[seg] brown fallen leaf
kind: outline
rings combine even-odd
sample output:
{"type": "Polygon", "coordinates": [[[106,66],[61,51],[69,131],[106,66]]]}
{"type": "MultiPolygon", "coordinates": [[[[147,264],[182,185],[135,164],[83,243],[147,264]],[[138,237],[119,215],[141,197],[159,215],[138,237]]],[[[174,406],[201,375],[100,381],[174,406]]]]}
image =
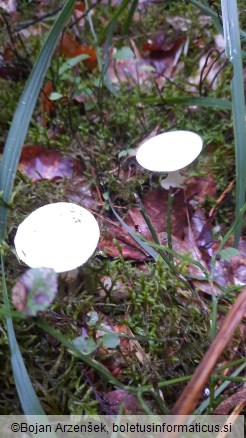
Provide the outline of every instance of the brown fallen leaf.
{"type": "Polygon", "coordinates": [[[149,257],[144,251],[135,241],[130,235],[123,227],[115,225],[111,223],[107,223],[106,228],[107,229],[102,232],[98,247],[98,251],[104,251],[108,256],[113,257],[118,257],[120,253],[122,254],[125,259],[130,259],[138,261],[144,261],[149,257]]]}
{"type": "MultiPolygon", "coordinates": [[[[157,233],[167,232],[167,213],[168,191],[160,188],[149,192],[142,198],[142,203],[152,225],[157,233]]],[[[172,216],[172,234],[177,238],[183,239],[185,230],[188,224],[187,219],[187,210],[183,189],[179,189],[175,191],[173,198],[172,216]]],[[[147,239],[151,238],[151,234],[139,209],[133,208],[128,211],[128,214],[125,218],[125,222],[134,230],[139,232],[147,239]]]]}
{"type": "Polygon", "coordinates": [[[78,169],[78,165],[76,161],[72,158],[68,156],[63,156],[60,152],[53,150],[51,151],[39,146],[24,146],[18,167],[18,170],[22,173],[26,175],[34,182],[45,179],[52,180],[58,178],[65,178],[63,177],[71,178],[78,169]]]}
{"type": "Polygon", "coordinates": [[[46,126],[48,122],[48,118],[54,116],[55,114],[55,105],[53,101],[49,99],[51,94],[54,90],[54,87],[52,82],[53,81],[50,80],[46,81],[41,91],[40,100],[41,100],[42,114],[42,118],[41,122],[42,126],[46,126]]]}
{"type": "Polygon", "coordinates": [[[108,415],[117,415],[122,404],[123,406],[123,415],[139,415],[144,413],[144,412],[138,401],[137,397],[124,390],[119,389],[110,392],[104,395],[103,399],[105,403],[103,407],[104,412],[108,415]]]}
{"type": "Polygon", "coordinates": [[[242,388],[237,391],[229,397],[223,401],[219,405],[214,412],[215,415],[228,415],[234,408],[240,404],[242,408],[246,406],[246,384],[244,384],[242,388]]]}
{"type": "Polygon", "coordinates": [[[217,184],[215,180],[214,179],[212,174],[210,174],[206,177],[195,176],[187,178],[184,183],[185,191],[185,196],[188,201],[192,201],[193,202],[194,200],[199,202],[204,201],[205,197],[208,196],[214,198],[216,197],[217,189],[217,184]]]}
{"type": "Polygon", "coordinates": [[[177,37],[167,43],[161,42],[163,33],[162,31],[154,35],[152,40],[148,40],[143,47],[140,60],[138,57],[120,60],[116,60],[112,59],[109,66],[108,73],[110,78],[113,83],[126,82],[130,87],[136,84],[140,85],[144,84],[145,86],[153,84],[153,80],[155,81],[159,88],[162,88],[166,82],[167,78],[171,78],[179,70],[178,63],[186,37],[182,36],[177,37]]]}
{"type": "Polygon", "coordinates": [[[73,177],[66,180],[63,184],[63,190],[65,199],[69,202],[73,202],[83,206],[84,207],[95,212],[97,212],[100,210],[101,206],[98,198],[96,189],[87,182],[83,177],[78,175],[74,175],[73,177]]]}

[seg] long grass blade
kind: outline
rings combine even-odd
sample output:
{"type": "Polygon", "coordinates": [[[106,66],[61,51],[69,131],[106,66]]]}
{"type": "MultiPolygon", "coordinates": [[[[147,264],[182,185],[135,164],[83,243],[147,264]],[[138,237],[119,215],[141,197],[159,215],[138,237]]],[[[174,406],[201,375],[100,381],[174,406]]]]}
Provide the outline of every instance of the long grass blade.
{"type": "Polygon", "coordinates": [[[133,0],[129,12],[125,21],[122,27],[122,31],[121,34],[123,35],[127,35],[129,31],[130,26],[133,18],[133,16],[138,5],[138,0],[133,0]]]}
{"type": "MultiPolygon", "coordinates": [[[[33,388],[30,378],[28,374],[16,339],[13,325],[12,318],[8,317],[6,319],[8,337],[9,341],[11,356],[11,361],[15,383],[16,387],[23,410],[25,414],[30,415],[44,415],[45,413],[33,388]]],[[[3,297],[4,305],[6,311],[10,312],[10,308],[7,291],[6,284],[4,268],[4,263],[3,256],[1,256],[2,284],[3,297]]]]}
{"type": "MultiPolygon", "coordinates": [[[[246,181],[245,162],[246,164],[246,137],[245,114],[245,98],[242,60],[241,51],[240,33],[238,16],[237,1],[225,0],[221,0],[224,33],[224,37],[226,48],[226,53],[229,60],[232,64],[234,73],[231,83],[232,105],[232,109],[234,128],[236,163],[236,217],[238,216],[245,201],[246,181]]],[[[243,220],[241,219],[235,231],[234,244],[237,248],[238,245],[242,229],[243,220]]]]}

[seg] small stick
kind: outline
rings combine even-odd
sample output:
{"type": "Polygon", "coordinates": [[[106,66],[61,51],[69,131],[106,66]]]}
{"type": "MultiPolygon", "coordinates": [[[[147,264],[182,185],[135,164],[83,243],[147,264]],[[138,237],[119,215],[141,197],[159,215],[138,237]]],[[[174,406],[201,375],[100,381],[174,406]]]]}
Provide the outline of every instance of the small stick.
{"type": "Polygon", "coordinates": [[[231,339],[241,320],[244,316],[246,312],[246,288],[244,288],[233,305],[225,318],[219,331],[192,377],[172,409],[170,413],[172,415],[187,415],[194,411],[201,395],[204,387],[213,371],[219,357],[231,339]]]}

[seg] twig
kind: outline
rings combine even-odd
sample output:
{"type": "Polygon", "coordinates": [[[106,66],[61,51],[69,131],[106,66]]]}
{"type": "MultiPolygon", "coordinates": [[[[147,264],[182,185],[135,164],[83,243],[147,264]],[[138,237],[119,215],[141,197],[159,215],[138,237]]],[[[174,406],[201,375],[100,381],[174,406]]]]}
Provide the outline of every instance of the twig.
{"type": "Polygon", "coordinates": [[[246,312],[246,288],[244,288],[224,320],[218,333],[196,370],[186,387],[170,412],[171,415],[187,415],[193,412],[196,407],[204,387],[213,371],[218,359],[231,339],[241,320],[244,316],[246,312]]]}

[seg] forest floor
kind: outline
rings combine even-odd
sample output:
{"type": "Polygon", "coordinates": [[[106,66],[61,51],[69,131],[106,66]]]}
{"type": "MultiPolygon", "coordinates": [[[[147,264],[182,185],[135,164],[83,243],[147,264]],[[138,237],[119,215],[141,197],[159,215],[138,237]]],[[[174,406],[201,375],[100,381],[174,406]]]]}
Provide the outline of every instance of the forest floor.
{"type": "MultiPolygon", "coordinates": [[[[188,1],[139,2],[135,10],[130,8],[131,2],[103,2],[91,4],[90,13],[84,3],[77,2],[73,15],[60,39],[33,115],[20,162],[8,222],[8,253],[6,257],[6,278],[9,292],[28,267],[16,258],[14,240],[17,228],[27,215],[39,207],[54,202],[73,202],[87,208],[99,222],[101,234],[97,250],[87,263],[73,271],[59,275],[59,290],[52,305],[37,317],[13,318],[16,335],[29,375],[46,414],[116,414],[122,402],[126,413],[152,413],[165,414],[170,411],[203,358],[223,320],[246,282],[246,243],[242,236],[238,250],[234,253],[231,227],[235,219],[235,151],[230,99],[231,66],[226,57],[223,38],[211,17],[188,1]],[[136,162],[136,152],[139,145],[149,137],[171,130],[187,130],[196,132],[202,137],[204,146],[200,156],[182,172],[183,181],[180,187],[168,189],[163,182],[166,175],[145,170],[136,162]],[[45,330],[42,320],[71,342],[75,340],[82,353],[96,361],[96,368],[80,359],[61,342],[45,330]],[[153,244],[153,228],[162,247],[155,246],[159,257],[152,257],[129,234],[127,225],[133,233],[153,244]],[[65,60],[84,55],[84,59],[70,68],[65,60]],[[120,223],[110,206],[109,199],[124,222],[120,223]],[[151,222],[149,228],[141,212],[142,206],[151,222]],[[220,243],[229,230],[229,234],[222,251],[220,243]],[[113,381],[102,375],[105,369],[113,376],[113,381]]],[[[10,14],[0,9],[1,34],[0,97],[0,145],[3,149],[11,121],[20,96],[35,60],[54,21],[60,2],[33,2],[27,8],[22,0],[10,14]]],[[[244,372],[240,371],[234,381],[231,376],[245,361],[245,326],[242,321],[230,343],[219,358],[213,374],[199,400],[207,413],[229,413],[242,399],[244,372]],[[228,384],[217,398],[214,393],[225,380],[228,384]]],[[[9,348],[4,319],[1,323],[0,380],[0,414],[22,413],[11,370],[9,348]]],[[[243,27],[244,13],[240,17],[243,27]]]]}

